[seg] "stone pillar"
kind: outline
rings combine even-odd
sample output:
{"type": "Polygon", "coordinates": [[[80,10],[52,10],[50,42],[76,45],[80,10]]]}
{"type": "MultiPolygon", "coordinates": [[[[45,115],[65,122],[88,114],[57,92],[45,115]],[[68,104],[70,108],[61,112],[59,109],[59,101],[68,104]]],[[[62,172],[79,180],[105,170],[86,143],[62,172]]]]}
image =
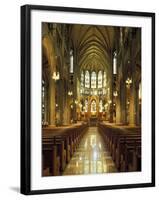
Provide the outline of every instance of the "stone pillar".
{"type": "MultiPolygon", "coordinates": [[[[65,86],[64,96],[63,94],[64,102],[64,106],[63,119],[63,123],[64,125],[68,125],[70,123],[69,116],[69,111],[70,113],[69,109],[69,105],[68,94],[65,86]]],[[[66,82],[65,84],[67,84],[66,82]]]]}
{"type": "Polygon", "coordinates": [[[120,87],[121,101],[120,100],[121,106],[121,121],[124,125],[125,124],[127,123],[126,108],[126,85],[124,80],[122,80],[121,83],[120,87]]]}
{"type": "Polygon", "coordinates": [[[122,122],[121,115],[121,100],[120,96],[121,90],[120,92],[119,90],[118,95],[116,98],[116,123],[119,124],[122,122]]]}
{"type": "Polygon", "coordinates": [[[130,86],[130,98],[129,113],[129,125],[132,126],[136,125],[136,94],[135,79],[135,72],[136,68],[132,54],[131,55],[131,68],[132,80],[132,84],[130,86]]]}
{"type": "Polygon", "coordinates": [[[74,50],[74,58],[73,62],[74,61],[73,65],[74,65],[73,82],[73,122],[76,123],[77,121],[77,105],[75,104],[75,100],[77,100],[77,84],[78,74],[79,73],[78,70],[77,62],[78,64],[77,59],[77,53],[75,48],[74,50]]]}
{"type": "Polygon", "coordinates": [[[135,109],[136,105],[135,95],[136,97],[135,92],[135,88],[134,81],[133,79],[132,85],[130,89],[130,99],[129,114],[129,124],[130,126],[134,126],[136,123],[136,114],[135,110],[137,109],[135,109]]]}
{"type": "Polygon", "coordinates": [[[139,92],[138,94],[139,90],[139,86],[137,86],[136,89],[136,125],[138,125],[139,127],[140,123],[140,110],[139,97],[139,92]]]}
{"type": "Polygon", "coordinates": [[[58,102],[56,103],[59,103],[59,113],[60,117],[59,122],[60,125],[63,125],[63,108],[64,104],[63,106],[64,94],[64,90],[63,86],[64,88],[63,81],[64,80],[60,79],[59,84],[59,90],[57,91],[58,95],[58,102]]]}
{"type": "Polygon", "coordinates": [[[110,75],[110,85],[109,83],[110,87],[110,100],[111,102],[109,106],[109,122],[112,123],[113,123],[113,84],[114,80],[113,73],[113,58],[111,58],[111,62],[110,66],[111,64],[110,75]]]}
{"type": "Polygon", "coordinates": [[[50,109],[50,113],[49,118],[50,118],[49,122],[50,120],[50,125],[55,125],[55,84],[54,80],[50,77],[49,84],[49,97],[50,109]]]}

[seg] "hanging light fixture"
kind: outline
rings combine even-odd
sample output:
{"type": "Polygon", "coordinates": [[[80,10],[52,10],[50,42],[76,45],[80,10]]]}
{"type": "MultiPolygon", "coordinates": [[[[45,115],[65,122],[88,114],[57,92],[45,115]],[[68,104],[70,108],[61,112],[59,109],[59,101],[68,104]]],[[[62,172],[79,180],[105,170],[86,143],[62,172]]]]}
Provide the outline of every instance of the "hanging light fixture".
{"type": "Polygon", "coordinates": [[[53,72],[52,79],[56,81],[60,79],[60,75],[59,72],[53,72]]]}
{"type": "Polygon", "coordinates": [[[116,91],[114,91],[113,94],[114,97],[117,97],[118,96],[118,92],[116,91]]]}
{"type": "Polygon", "coordinates": [[[125,82],[126,82],[127,87],[129,88],[132,83],[132,79],[128,77],[125,82]]]}
{"type": "Polygon", "coordinates": [[[113,102],[110,100],[107,102],[110,104],[113,102]]]}
{"type": "Polygon", "coordinates": [[[71,96],[73,95],[73,92],[72,91],[68,91],[68,95],[71,96]]]}
{"type": "Polygon", "coordinates": [[[75,104],[78,104],[78,100],[75,100],[75,104]]]}

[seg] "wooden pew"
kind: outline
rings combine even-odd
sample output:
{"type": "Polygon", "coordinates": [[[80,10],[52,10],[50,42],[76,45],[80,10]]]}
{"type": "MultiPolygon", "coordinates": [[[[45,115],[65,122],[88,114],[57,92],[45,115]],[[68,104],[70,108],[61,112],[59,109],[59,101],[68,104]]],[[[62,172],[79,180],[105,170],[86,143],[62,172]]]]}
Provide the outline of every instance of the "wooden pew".
{"type": "Polygon", "coordinates": [[[45,129],[43,132],[42,141],[43,162],[43,175],[52,175],[57,176],[55,175],[60,175],[61,173],[65,168],[70,159],[73,154],[79,143],[81,138],[87,129],[88,125],[86,124],[82,124],[84,125],[78,125],[73,127],[65,128],[60,129],[60,128],[45,129]]]}
{"type": "Polygon", "coordinates": [[[59,149],[61,149],[60,145],[62,144],[57,145],[59,144],[53,144],[49,142],[43,142],[43,148],[42,146],[43,150],[42,152],[43,158],[43,176],[53,175],[56,176],[60,174],[60,153],[59,149]]]}
{"type": "Polygon", "coordinates": [[[135,162],[136,163],[131,163],[133,165],[133,171],[136,171],[137,170],[137,166],[136,169],[134,166],[137,165],[137,157],[135,158],[136,157],[134,156],[138,156],[137,149],[137,148],[141,148],[141,139],[137,138],[133,138],[129,139],[127,137],[126,142],[122,142],[118,145],[121,147],[119,147],[120,149],[116,151],[120,151],[117,154],[115,161],[117,168],[121,171],[128,171],[128,167],[130,163],[129,164],[130,161],[129,156],[131,156],[132,157],[131,162],[135,162]],[[134,160],[136,159],[136,161],[134,160]]]}
{"type": "Polygon", "coordinates": [[[107,149],[110,153],[115,163],[118,170],[121,171],[137,171],[141,170],[141,129],[137,127],[132,127],[134,128],[128,127],[121,127],[109,125],[103,123],[99,123],[98,126],[99,131],[103,137],[107,147],[107,149]]]}

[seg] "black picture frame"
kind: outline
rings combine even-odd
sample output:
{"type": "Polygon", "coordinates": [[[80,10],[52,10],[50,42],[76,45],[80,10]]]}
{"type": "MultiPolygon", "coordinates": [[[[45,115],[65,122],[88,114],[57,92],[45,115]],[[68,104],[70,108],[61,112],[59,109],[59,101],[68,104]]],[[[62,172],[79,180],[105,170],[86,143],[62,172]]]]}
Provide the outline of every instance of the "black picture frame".
{"type": "Polygon", "coordinates": [[[134,188],[147,187],[151,187],[155,186],[155,13],[141,12],[124,11],[106,10],[95,9],[83,8],[61,7],[57,7],[40,5],[25,5],[21,7],[21,184],[21,193],[26,195],[37,194],[59,193],[68,192],[72,192],[89,191],[98,190],[119,189],[134,188]],[[36,190],[31,190],[31,127],[31,87],[32,89],[31,80],[31,61],[32,57],[31,52],[31,10],[42,11],[56,11],[69,12],[82,13],[101,14],[108,15],[106,14],[128,16],[147,17],[151,18],[152,29],[151,31],[152,35],[151,46],[152,49],[151,54],[152,61],[151,66],[152,74],[151,81],[151,97],[152,101],[151,108],[151,125],[152,129],[151,136],[152,140],[151,147],[152,145],[151,154],[152,159],[151,164],[151,183],[144,183],[117,185],[107,185],[84,187],[72,188],[68,188],[36,190]]]}

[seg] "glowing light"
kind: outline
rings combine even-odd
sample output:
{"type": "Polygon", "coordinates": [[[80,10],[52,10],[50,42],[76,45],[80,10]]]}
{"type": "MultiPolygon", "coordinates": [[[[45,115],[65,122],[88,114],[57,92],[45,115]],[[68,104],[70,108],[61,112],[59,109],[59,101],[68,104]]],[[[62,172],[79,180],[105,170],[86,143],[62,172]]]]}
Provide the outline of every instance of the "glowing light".
{"type": "Polygon", "coordinates": [[[114,91],[113,94],[113,96],[117,97],[118,96],[118,92],[116,91],[114,91]]]}
{"type": "Polygon", "coordinates": [[[73,94],[72,90],[71,92],[70,90],[68,93],[69,96],[72,96],[73,94]]]}
{"type": "Polygon", "coordinates": [[[128,77],[125,82],[126,82],[127,87],[131,87],[130,86],[132,83],[132,79],[128,77]]]}
{"type": "Polygon", "coordinates": [[[57,72],[53,72],[52,79],[54,79],[56,81],[60,79],[60,75],[59,72],[55,73],[57,72]]]}
{"type": "Polygon", "coordinates": [[[97,160],[97,152],[95,150],[93,153],[93,160],[97,160]]]}
{"type": "Polygon", "coordinates": [[[113,102],[110,100],[107,102],[110,104],[113,102]]]}
{"type": "Polygon", "coordinates": [[[75,104],[78,104],[78,100],[75,100],[75,104]]]}

